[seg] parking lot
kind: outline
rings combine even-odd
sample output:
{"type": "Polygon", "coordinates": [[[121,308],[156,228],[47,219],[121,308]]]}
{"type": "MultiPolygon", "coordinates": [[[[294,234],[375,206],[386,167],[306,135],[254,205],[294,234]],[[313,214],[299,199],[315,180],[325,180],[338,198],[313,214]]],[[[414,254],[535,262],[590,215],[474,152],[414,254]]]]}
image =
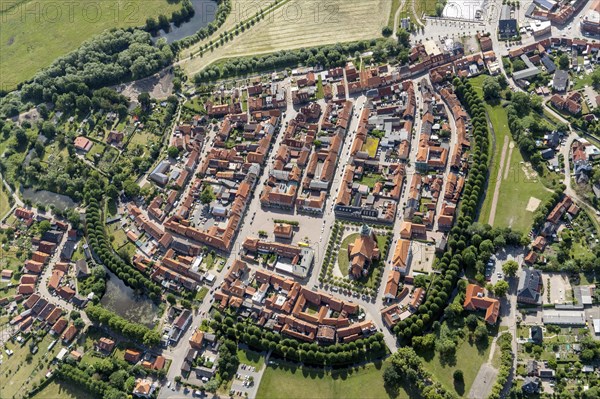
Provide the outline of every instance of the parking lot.
{"type": "Polygon", "coordinates": [[[253,366],[247,365],[242,363],[238,368],[236,375],[231,386],[230,395],[234,397],[245,397],[247,392],[249,397],[254,397],[256,391],[258,387],[255,381],[259,381],[259,377],[260,371],[253,366]]]}
{"type": "Polygon", "coordinates": [[[543,299],[543,304],[555,304],[572,303],[573,299],[572,294],[572,289],[567,275],[560,273],[542,273],[543,284],[545,288],[543,299]]]}

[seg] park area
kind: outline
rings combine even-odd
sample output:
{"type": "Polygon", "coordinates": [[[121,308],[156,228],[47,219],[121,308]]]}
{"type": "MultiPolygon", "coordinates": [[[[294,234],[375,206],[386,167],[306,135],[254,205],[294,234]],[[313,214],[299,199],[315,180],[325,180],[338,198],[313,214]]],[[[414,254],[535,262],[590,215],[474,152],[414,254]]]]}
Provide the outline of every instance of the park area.
{"type": "Polygon", "coordinates": [[[18,83],[31,79],[37,71],[50,65],[55,59],[76,49],[81,43],[110,28],[144,26],[148,17],[156,18],[161,14],[170,16],[172,12],[181,8],[179,3],[166,0],[116,0],[112,1],[94,0],[86,0],[70,3],[66,2],[40,2],[32,0],[19,0],[4,3],[0,13],[2,20],[0,27],[0,36],[3,40],[0,44],[0,73],[3,89],[14,89],[18,83]]]}
{"type": "Polygon", "coordinates": [[[190,53],[198,53],[199,44],[182,53],[182,66],[189,75],[194,75],[209,65],[225,58],[262,54],[283,50],[294,49],[376,38],[381,36],[381,28],[387,24],[391,9],[391,2],[382,0],[365,0],[358,2],[344,2],[326,3],[315,0],[309,0],[301,2],[286,2],[276,8],[253,26],[218,47],[214,47],[202,56],[196,55],[192,58],[187,58],[190,53]]]}
{"type": "MultiPolygon", "coordinates": [[[[497,227],[510,227],[523,233],[528,233],[532,225],[535,212],[539,204],[545,202],[553,193],[545,187],[529,163],[525,161],[517,145],[513,141],[509,131],[507,113],[504,107],[500,104],[493,106],[485,102],[486,111],[493,128],[493,136],[491,142],[496,144],[490,147],[491,152],[491,165],[485,199],[480,211],[479,221],[497,227]]],[[[483,97],[482,86],[486,74],[470,80],[479,95],[483,97]]]]}

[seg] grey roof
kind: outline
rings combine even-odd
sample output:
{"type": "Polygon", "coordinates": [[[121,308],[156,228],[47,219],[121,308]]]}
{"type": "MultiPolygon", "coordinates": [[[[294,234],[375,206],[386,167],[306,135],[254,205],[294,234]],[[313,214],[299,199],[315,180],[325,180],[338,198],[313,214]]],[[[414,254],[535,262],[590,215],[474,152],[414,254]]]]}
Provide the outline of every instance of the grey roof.
{"type": "Polygon", "coordinates": [[[551,310],[544,310],[542,318],[544,324],[552,324],[570,326],[585,326],[585,315],[583,311],[573,311],[551,310]]]}
{"type": "Polygon", "coordinates": [[[553,73],[556,71],[556,67],[553,61],[549,58],[547,54],[545,54],[541,57],[541,61],[548,73],[553,73]]]}
{"type": "Polygon", "coordinates": [[[528,300],[540,303],[540,296],[539,288],[542,283],[541,277],[541,273],[537,270],[531,269],[524,269],[521,274],[519,281],[517,295],[519,300],[528,300]]]}
{"type": "Polygon", "coordinates": [[[560,91],[566,90],[569,76],[568,77],[568,72],[563,70],[557,70],[554,75],[553,82],[553,88],[560,91]]]}

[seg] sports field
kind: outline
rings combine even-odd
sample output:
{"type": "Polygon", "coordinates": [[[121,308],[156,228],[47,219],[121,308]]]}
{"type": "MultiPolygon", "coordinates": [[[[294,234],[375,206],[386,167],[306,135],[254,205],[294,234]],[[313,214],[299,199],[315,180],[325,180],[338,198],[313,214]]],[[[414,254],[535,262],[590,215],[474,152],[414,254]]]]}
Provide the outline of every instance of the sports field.
{"type": "Polygon", "coordinates": [[[307,1],[290,1],[278,7],[249,29],[220,46],[207,51],[202,57],[185,58],[186,52],[182,54],[181,66],[192,76],[213,62],[230,57],[269,53],[277,50],[292,49],[381,37],[381,28],[387,24],[391,9],[391,2],[383,0],[341,1],[305,0],[307,1]]]}
{"type": "Polygon", "coordinates": [[[82,42],[107,29],[121,27],[144,26],[147,18],[151,16],[157,19],[161,13],[169,17],[172,12],[179,9],[181,5],[165,0],[82,0],[74,2],[60,2],[33,0],[20,0],[0,3],[0,88],[7,90],[15,88],[18,83],[31,78],[38,70],[51,64],[55,59],[76,49],[82,42]]]}

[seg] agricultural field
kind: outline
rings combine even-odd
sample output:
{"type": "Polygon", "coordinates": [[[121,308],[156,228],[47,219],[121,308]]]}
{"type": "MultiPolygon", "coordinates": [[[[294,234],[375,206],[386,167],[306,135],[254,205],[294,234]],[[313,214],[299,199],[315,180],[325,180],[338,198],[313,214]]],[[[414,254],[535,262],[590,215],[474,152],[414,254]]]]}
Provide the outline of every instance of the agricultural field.
{"type": "Polygon", "coordinates": [[[381,0],[366,0],[359,2],[342,2],[326,3],[316,0],[310,0],[301,2],[289,2],[276,9],[252,27],[222,45],[207,52],[201,57],[188,58],[183,53],[181,65],[189,75],[194,75],[210,64],[225,58],[266,53],[287,49],[292,49],[381,37],[381,28],[387,24],[392,2],[381,0]]]}
{"type": "MultiPolygon", "coordinates": [[[[342,397],[372,399],[381,399],[390,397],[383,386],[383,377],[384,363],[367,364],[356,368],[331,371],[325,371],[321,369],[302,368],[290,363],[279,362],[268,366],[264,373],[256,397],[273,399],[282,398],[325,398],[342,397]]],[[[400,390],[399,394],[395,399],[404,399],[409,397],[405,390],[400,390]]]]}
{"type": "Polygon", "coordinates": [[[2,89],[14,89],[18,83],[32,78],[37,71],[49,65],[57,58],[74,50],[83,42],[107,29],[119,27],[145,26],[147,17],[157,18],[160,14],[170,16],[172,12],[179,9],[181,5],[165,0],[116,0],[108,2],[101,0],[85,0],[71,3],[57,2],[42,2],[31,0],[23,0],[18,2],[4,2],[0,11],[1,22],[0,27],[0,72],[2,89]]]}

